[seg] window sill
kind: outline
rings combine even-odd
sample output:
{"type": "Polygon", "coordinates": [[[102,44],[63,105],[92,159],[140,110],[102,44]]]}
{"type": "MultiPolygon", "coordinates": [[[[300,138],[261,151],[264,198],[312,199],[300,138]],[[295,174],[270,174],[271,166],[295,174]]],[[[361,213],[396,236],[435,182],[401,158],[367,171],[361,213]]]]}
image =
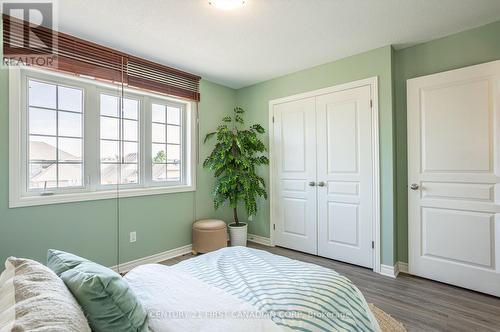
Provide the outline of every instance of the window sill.
{"type": "Polygon", "coordinates": [[[49,196],[26,196],[15,198],[11,197],[9,204],[9,208],[25,207],[65,203],[92,201],[106,199],[110,199],[135,197],[166,194],[188,192],[192,192],[196,190],[195,185],[178,185],[180,186],[162,187],[157,187],[125,189],[100,191],[65,194],[56,194],[49,196]]]}

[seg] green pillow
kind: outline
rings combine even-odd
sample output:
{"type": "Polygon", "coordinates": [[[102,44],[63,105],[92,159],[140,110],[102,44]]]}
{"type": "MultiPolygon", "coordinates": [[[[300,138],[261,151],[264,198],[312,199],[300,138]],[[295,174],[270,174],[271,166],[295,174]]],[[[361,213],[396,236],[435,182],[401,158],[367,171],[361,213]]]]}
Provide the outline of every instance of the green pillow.
{"type": "Polygon", "coordinates": [[[90,261],[86,261],[79,264],[72,269],[67,270],[61,274],[61,278],[78,302],[84,311],[92,331],[96,332],[113,331],[148,331],[147,314],[145,310],[121,276],[110,269],[90,261]]]}
{"type": "Polygon", "coordinates": [[[53,249],[49,249],[47,255],[47,265],[50,269],[54,271],[56,275],[61,276],[62,273],[68,270],[72,269],[77,266],[83,262],[89,262],[88,260],[70,253],[53,249]]]}

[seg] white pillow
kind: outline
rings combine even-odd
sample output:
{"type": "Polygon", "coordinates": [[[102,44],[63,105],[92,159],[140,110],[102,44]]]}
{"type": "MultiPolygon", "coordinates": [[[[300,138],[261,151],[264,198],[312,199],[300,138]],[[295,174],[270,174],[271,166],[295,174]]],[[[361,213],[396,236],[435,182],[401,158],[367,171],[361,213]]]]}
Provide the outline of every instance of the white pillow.
{"type": "Polygon", "coordinates": [[[14,284],[15,268],[8,260],[4,263],[6,268],[0,276],[0,332],[11,331],[15,320],[15,293],[14,284]]]}
{"type": "Polygon", "coordinates": [[[0,332],[23,331],[39,332],[43,331],[60,332],[90,332],[90,328],[81,309],[61,279],[52,271],[42,264],[32,260],[9,257],[5,264],[6,269],[0,278],[0,332]]]}

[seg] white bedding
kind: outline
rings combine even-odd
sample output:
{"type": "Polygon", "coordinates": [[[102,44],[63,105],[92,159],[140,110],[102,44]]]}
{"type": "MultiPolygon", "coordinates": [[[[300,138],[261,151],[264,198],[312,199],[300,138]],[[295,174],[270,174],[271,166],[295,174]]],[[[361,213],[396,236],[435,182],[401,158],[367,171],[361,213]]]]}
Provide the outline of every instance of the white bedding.
{"type": "Polygon", "coordinates": [[[269,318],[264,317],[255,307],[220,289],[209,285],[183,272],[164,265],[152,264],[138,267],[126,274],[125,279],[138,297],[145,306],[149,316],[149,327],[153,332],[180,331],[234,331],[251,332],[260,331],[269,332],[286,330],[274,324],[269,318]],[[247,318],[242,315],[248,315],[261,318],[247,318]]]}
{"type": "Polygon", "coordinates": [[[293,330],[307,332],[314,331],[334,331],[379,332],[380,328],[363,295],[351,281],[330,269],[272,254],[268,252],[244,247],[228,247],[187,260],[170,267],[155,264],[141,266],[128,273],[125,278],[148,311],[151,329],[156,332],[171,331],[185,332],[190,331],[288,331],[293,330]]]}

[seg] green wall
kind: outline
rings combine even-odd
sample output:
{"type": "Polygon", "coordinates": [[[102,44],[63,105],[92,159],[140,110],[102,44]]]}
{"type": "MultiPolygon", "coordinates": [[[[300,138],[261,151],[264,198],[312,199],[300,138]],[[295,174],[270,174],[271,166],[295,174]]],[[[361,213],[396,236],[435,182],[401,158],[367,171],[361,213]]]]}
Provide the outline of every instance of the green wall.
{"type": "MultiPolygon", "coordinates": [[[[371,77],[378,76],[379,80],[380,141],[381,165],[381,233],[382,263],[392,265],[395,261],[395,219],[394,192],[395,188],[394,151],[392,72],[392,60],[393,50],[388,46],[315,67],[257,84],[237,91],[237,103],[247,110],[247,119],[251,122],[257,122],[261,124],[268,130],[268,104],[270,100],[295,94],[371,77]]],[[[249,232],[258,235],[268,237],[270,232],[269,219],[269,201],[263,201],[260,205],[260,210],[249,225],[249,232]]],[[[269,183],[269,172],[267,168],[262,173],[267,183],[269,183]]],[[[268,136],[266,136],[266,144],[268,144],[268,136]]]]}
{"type": "Polygon", "coordinates": [[[416,77],[500,59],[500,21],[494,23],[408,48],[396,51],[394,59],[395,76],[394,85],[395,90],[396,140],[397,144],[396,148],[397,192],[397,236],[398,260],[407,262],[408,241],[407,228],[407,143],[406,96],[406,80],[416,77]]]}
{"type": "MultiPolygon", "coordinates": [[[[56,248],[73,252],[109,266],[117,264],[118,232],[118,215],[120,222],[120,261],[125,262],[189,244],[191,243],[191,223],[196,218],[214,216],[227,220],[227,210],[214,213],[210,198],[212,175],[198,167],[197,178],[197,192],[192,192],[94,201],[8,209],[8,71],[4,68],[0,68],[0,263],[11,255],[31,258],[44,262],[47,248],[56,248]],[[129,231],[137,231],[137,243],[128,243],[129,231]]],[[[202,80],[200,88],[202,99],[199,105],[200,129],[200,141],[204,134],[216,128],[216,122],[234,108],[236,94],[235,90],[202,80]]],[[[208,155],[210,145],[200,144],[199,158],[201,160],[208,155]]]]}

